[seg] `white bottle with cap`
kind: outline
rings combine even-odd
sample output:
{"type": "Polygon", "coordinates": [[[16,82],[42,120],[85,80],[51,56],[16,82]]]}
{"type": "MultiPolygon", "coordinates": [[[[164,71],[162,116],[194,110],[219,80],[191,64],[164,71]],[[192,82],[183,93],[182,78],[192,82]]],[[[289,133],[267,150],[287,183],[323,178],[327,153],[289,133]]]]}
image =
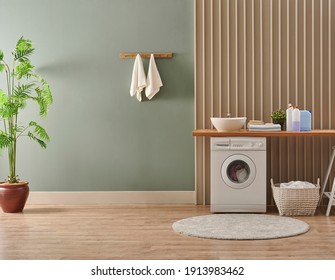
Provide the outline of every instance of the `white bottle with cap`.
{"type": "Polygon", "coordinates": [[[300,131],[300,111],[297,106],[293,109],[292,114],[292,131],[300,131]]]}
{"type": "Polygon", "coordinates": [[[292,116],[293,108],[292,104],[288,104],[288,107],[286,111],[286,130],[288,131],[292,131],[292,116]]]}

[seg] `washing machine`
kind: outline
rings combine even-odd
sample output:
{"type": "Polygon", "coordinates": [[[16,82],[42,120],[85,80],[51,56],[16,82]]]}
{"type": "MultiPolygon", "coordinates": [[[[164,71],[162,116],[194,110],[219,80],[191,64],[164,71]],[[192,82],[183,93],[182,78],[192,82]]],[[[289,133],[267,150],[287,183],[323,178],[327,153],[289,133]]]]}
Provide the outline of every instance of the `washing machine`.
{"type": "Polygon", "coordinates": [[[260,137],[211,137],[211,212],[266,212],[266,138],[260,137]]]}

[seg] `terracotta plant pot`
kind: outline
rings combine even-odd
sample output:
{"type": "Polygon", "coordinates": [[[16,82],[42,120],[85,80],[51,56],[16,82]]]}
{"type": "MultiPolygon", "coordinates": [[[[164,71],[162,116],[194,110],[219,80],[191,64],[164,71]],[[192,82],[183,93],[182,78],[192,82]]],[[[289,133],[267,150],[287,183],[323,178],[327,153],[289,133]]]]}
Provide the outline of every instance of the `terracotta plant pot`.
{"type": "Polygon", "coordinates": [[[2,182],[0,184],[0,205],[4,213],[15,213],[22,212],[28,197],[29,193],[29,189],[28,184],[27,182],[23,182],[15,183],[14,184],[5,182],[6,183],[2,182]]]}

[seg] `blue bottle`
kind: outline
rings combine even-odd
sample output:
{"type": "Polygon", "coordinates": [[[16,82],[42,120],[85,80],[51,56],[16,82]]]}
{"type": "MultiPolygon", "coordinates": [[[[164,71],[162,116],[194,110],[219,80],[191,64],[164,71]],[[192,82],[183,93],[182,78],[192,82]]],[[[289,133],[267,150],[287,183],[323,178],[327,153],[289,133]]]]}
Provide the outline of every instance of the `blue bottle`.
{"type": "Polygon", "coordinates": [[[310,131],[311,129],[311,112],[307,110],[301,110],[300,113],[300,131],[310,131]]]}

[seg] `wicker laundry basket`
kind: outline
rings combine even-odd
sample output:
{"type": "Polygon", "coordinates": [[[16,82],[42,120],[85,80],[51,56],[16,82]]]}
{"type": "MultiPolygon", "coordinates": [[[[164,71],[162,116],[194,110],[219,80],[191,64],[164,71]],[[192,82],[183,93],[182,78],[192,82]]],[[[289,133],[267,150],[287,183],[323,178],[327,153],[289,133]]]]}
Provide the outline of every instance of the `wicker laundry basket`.
{"type": "Polygon", "coordinates": [[[273,196],[279,212],[279,215],[283,216],[314,215],[319,200],[320,194],[319,195],[320,189],[319,178],[315,188],[281,188],[279,184],[274,184],[271,178],[271,185],[273,196]]]}

